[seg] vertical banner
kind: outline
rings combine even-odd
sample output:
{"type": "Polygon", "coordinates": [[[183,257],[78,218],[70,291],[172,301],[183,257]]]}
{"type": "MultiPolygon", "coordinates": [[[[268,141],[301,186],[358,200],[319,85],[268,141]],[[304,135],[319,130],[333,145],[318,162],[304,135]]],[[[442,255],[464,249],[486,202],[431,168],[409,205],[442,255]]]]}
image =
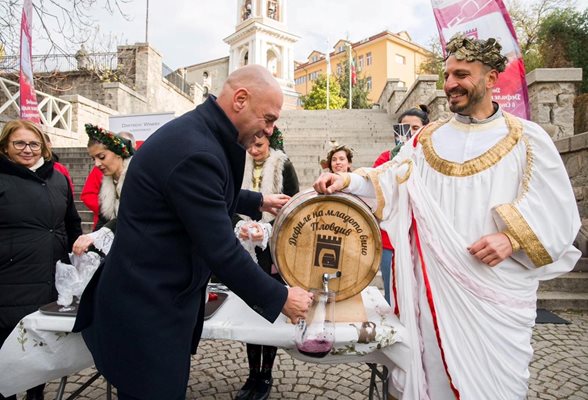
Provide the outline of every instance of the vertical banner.
{"type": "Polygon", "coordinates": [[[478,39],[496,38],[502,46],[502,54],[508,58],[508,63],[504,72],[499,75],[499,79],[496,86],[493,90],[493,99],[506,111],[522,118],[529,119],[528,94],[523,59],[512,22],[502,0],[431,0],[443,50],[447,42],[454,34],[460,32],[478,39]]]}
{"type": "Polygon", "coordinates": [[[330,54],[330,50],[329,41],[327,38],[326,45],[327,43],[326,58],[326,109],[329,110],[330,108],[330,81],[331,71],[330,54]]]}
{"type": "Polygon", "coordinates": [[[24,0],[21,23],[20,52],[20,73],[19,77],[20,93],[20,118],[31,121],[36,123],[40,123],[40,118],[38,110],[38,105],[33,80],[32,55],[32,0],[24,0]]]}

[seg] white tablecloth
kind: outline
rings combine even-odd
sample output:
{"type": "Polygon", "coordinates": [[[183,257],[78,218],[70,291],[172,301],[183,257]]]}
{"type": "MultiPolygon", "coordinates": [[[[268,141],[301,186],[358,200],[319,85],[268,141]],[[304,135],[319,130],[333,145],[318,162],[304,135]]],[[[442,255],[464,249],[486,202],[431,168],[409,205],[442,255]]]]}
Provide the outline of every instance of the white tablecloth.
{"type": "MultiPolygon", "coordinates": [[[[273,345],[284,349],[298,359],[309,362],[330,363],[366,362],[386,365],[391,370],[396,367],[406,370],[409,362],[408,349],[405,339],[406,332],[378,290],[373,287],[368,287],[361,293],[368,321],[373,323],[366,326],[365,332],[370,333],[368,343],[358,343],[359,332],[362,323],[337,323],[335,335],[336,339],[334,350],[324,358],[319,359],[307,357],[297,352],[294,342],[294,326],[282,315],[272,324],[267,321],[253,311],[235,294],[231,293],[225,302],[209,320],[205,321],[202,339],[227,339],[250,343],[273,345]]],[[[36,312],[25,317],[12,332],[0,350],[0,392],[5,396],[21,392],[42,383],[75,373],[93,365],[93,360],[80,334],[70,333],[74,323],[74,317],[51,316],[36,312]]]]}

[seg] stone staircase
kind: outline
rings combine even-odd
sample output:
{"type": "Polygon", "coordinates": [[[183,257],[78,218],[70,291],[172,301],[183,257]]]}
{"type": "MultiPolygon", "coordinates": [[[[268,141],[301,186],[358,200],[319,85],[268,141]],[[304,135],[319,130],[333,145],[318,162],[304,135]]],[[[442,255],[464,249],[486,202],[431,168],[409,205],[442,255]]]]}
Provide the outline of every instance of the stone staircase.
{"type": "Polygon", "coordinates": [[[539,287],[537,304],[538,308],[542,308],[550,310],[588,310],[588,258],[582,257],[578,262],[572,272],[551,280],[541,282],[539,287]]]}
{"type": "Polygon", "coordinates": [[[82,229],[84,233],[88,233],[92,231],[93,223],[93,213],[87,209],[80,199],[80,194],[85,182],[86,178],[93,166],[92,162],[85,147],[81,148],[77,147],[73,148],[54,148],[53,151],[60,157],[60,162],[68,168],[74,185],[74,198],[77,210],[82,220],[82,229]]]}
{"type": "Polygon", "coordinates": [[[277,125],[284,134],[284,147],[297,172],[301,189],[310,187],[314,181],[321,173],[320,160],[325,158],[329,149],[329,140],[335,140],[339,145],[344,144],[354,149],[353,168],[371,166],[381,152],[392,147],[394,141],[392,128],[393,120],[383,110],[319,110],[315,111],[283,110],[277,125]]]}
{"type": "MultiPolygon", "coordinates": [[[[321,158],[325,158],[329,147],[328,140],[334,140],[341,144],[346,144],[354,149],[353,168],[371,166],[380,153],[386,149],[390,149],[393,143],[392,125],[394,121],[382,110],[355,110],[303,111],[283,110],[278,124],[284,135],[284,147],[296,169],[300,182],[301,189],[310,187],[321,172],[319,162],[321,158]]],[[[538,307],[553,310],[573,309],[578,310],[588,310],[588,258],[582,258],[573,271],[561,277],[549,281],[541,282],[538,295],[538,307]]],[[[67,166],[74,181],[76,205],[82,219],[84,233],[92,230],[92,214],[78,198],[86,178],[93,165],[85,148],[55,148],[54,150],[60,157],[60,161],[67,166]]],[[[371,284],[383,289],[381,276],[379,272],[371,284]]]]}

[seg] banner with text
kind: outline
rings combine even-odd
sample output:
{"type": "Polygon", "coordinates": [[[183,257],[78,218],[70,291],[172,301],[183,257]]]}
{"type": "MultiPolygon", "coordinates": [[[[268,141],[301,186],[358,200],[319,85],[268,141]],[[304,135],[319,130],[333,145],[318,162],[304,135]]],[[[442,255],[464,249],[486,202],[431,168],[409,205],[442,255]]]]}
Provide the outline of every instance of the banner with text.
{"type": "Polygon", "coordinates": [[[174,112],[164,112],[162,113],[126,115],[109,116],[109,130],[118,133],[125,131],[132,133],[135,138],[138,147],[153,133],[163,125],[176,117],[174,112]]]}
{"type": "Polygon", "coordinates": [[[40,119],[36,95],[34,87],[32,61],[32,0],[25,0],[23,6],[21,25],[20,48],[20,72],[19,76],[20,94],[20,118],[31,121],[36,123],[40,123],[40,119]]]}
{"type": "Polygon", "coordinates": [[[502,0],[431,0],[443,50],[447,42],[454,34],[460,32],[472,37],[480,39],[495,38],[503,46],[502,53],[509,61],[504,72],[500,74],[497,84],[493,90],[493,99],[507,112],[526,119],[530,118],[528,103],[528,96],[524,65],[521,53],[512,22],[502,0]]]}

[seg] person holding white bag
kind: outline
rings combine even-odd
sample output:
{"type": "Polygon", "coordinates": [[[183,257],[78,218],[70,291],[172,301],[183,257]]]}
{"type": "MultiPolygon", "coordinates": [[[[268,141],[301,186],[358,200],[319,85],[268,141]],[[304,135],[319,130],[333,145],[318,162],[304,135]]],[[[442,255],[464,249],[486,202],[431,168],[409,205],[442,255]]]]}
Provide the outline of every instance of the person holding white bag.
{"type": "MultiPolygon", "coordinates": [[[[81,221],[75,206],[71,187],[65,176],[54,168],[52,157],[41,130],[35,123],[23,120],[13,120],[4,125],[0,138],[0,348],[20,320],[40,307],[57,299],[55,284],[55,274],[56,262],[66,256],[76,239],[81,233],[81,221]]],[[[27,400],[43,400],[43,384],[27,391],[27,400]]],[[[15,395],[5,398],[16,400],[15,395]]],[[[5,399],[0,393],[0,399],[5,399]]]]}
{"type": "Polygon", "coordinates": [[[101,184],[99,194],[99,207],[100,211],[99,218],[95,231],[89,234],[80,236],[73,246],[73,253],[79,256],[93,246],[104,255],[108,253],[113,240],[116,229],[116,223],[121,193],[127,169],[131,161],[134,150],[131,140],[125,138],[120,135],[90,124],[86,124],[85,129],[89,137],[88,146],[88,153],[94,161],[95,165],[104,175],[101,184]]]}

